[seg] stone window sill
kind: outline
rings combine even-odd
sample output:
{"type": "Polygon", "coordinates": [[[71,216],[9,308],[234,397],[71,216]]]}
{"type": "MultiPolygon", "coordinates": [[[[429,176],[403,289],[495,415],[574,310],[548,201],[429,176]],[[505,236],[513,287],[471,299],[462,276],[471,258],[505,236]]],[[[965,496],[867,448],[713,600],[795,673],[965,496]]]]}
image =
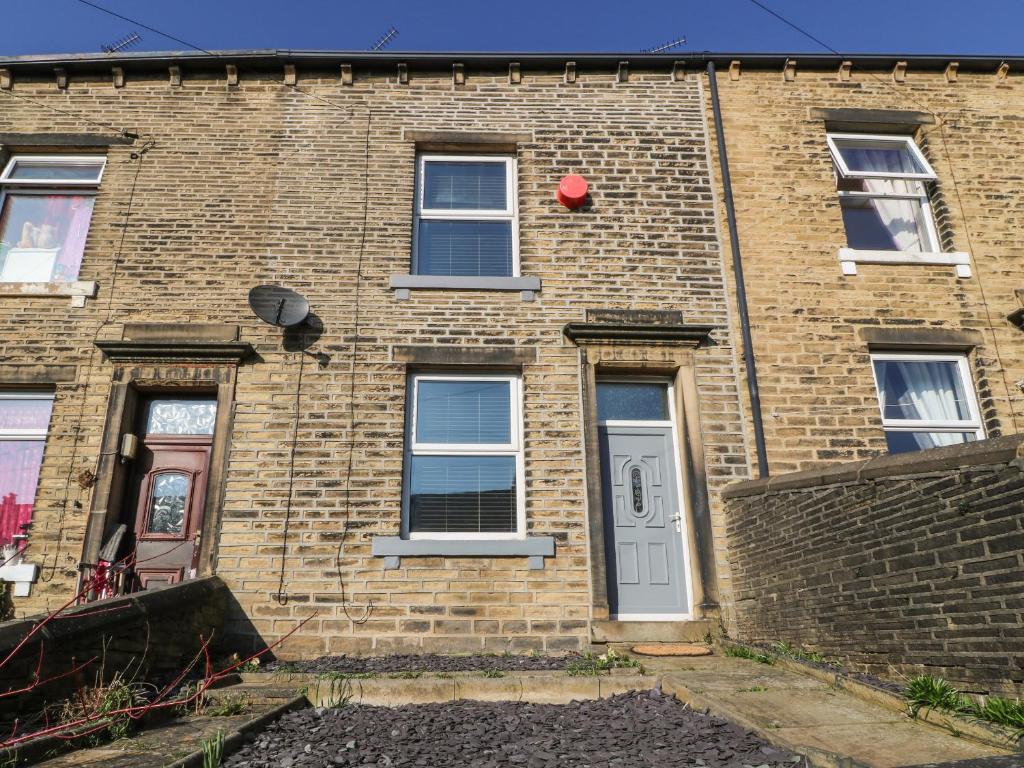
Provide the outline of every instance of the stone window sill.
{"type": "Polygon", "coordinates": [[[71,282],[0,282],[0,296],[63,297],[73,297],[72,306],[84,306],[84,299],[95,297],[97,290],[97,283],[93,281],[75,281],[71,282]]]}
{"type": "Polygon", "coordinates": [[[532,536],[520,539],[408,539],[392,536],[375,536],[372,540],[372,556],[385,558],[385,569],[399,568],[401,557],[527,557],[530,570],[539,570],[544,568],[544,558],[554,556],[554,538],[550,536],[532,536]]]}
{"type": "Polygon", "coordinates": [[[520,292],[523,301],[532,301],[541,289],[540,279],[536,277],[495,277],[473,276],[448,276],[397,274],[390,277],[390,287],[395,290],[397,299],[409,299],[410,290],[496,291],[511,292],[520,292]]]}
{"type": "Polygon", "coordinates": [[[0,567],[0,581],[13,583],[13,596],[18,597],[27,597],[30,593],[31,585],[37,581],[40,569],[38,565],[29,563],[20,563],[16,564],[8,564],[0,567]]]}
{"type": "Polygon", "coordinates": [[[888,264],[954,266],[958,278],[971,278],[970,257],[968,253],[960,252],[939,253],[935,252],[910,252],[879,250],[862,250],[847,248],[840,248],[838,255],[843,275],[857,275],[857,264],[888,264]]]}

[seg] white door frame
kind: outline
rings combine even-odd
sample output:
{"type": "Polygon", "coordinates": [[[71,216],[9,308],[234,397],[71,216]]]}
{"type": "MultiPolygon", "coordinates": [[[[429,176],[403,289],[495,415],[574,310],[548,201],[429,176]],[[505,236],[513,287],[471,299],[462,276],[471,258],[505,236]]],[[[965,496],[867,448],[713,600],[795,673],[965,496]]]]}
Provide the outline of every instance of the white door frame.
{"type": "MultiPolygon", "coordinates": [[[[671,443],[673,454],[672,461],[675,472],[678,513],[680,520],[678,534],[681,543],[682,561],[680,565],[685,585],[685,596],[689,611],[685,613],[630,613],[626,614],[610,613],[609,619],[615,621],[691,621],[694,615],[693,582],[687,533],[688,523],[688,506],[685,500],[675,398],[675,386],[672,378],[660,376],[618,376],[596,376],[596,388],[603,383],[656,383],[665,384],[669,410],[669,420],[598,420],[597,429],[604,427],[669,427],[672,439],[671,443]]],[[[610,578],[606,560],[605,579],[610,578]]],[[[605,531],[605,537],[613,535],[614,531],[605,531]]],[[[602,516],[605,511],[602,504],[602,516]]]]}

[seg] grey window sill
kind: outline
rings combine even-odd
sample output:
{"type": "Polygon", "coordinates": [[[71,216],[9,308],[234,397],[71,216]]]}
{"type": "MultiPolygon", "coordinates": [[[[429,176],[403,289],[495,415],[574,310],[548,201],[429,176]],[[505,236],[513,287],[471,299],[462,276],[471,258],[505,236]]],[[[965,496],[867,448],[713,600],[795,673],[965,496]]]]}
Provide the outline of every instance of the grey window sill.
{"type": "Polygon", "coordinates": [[[524,556],[528,558],[530,569],[537,570],[544,568],[544,558],[554,556],[554,538],[550,536],[533,536],[522,539],[485,540],[477,539],[453,540],[407,539],[394,536],[375,536],[372,540],[372,556],[385,557],[385,570],[400,567],[400,558],[409,556],[424,557],[509,557],[524,556]]]}
{"type": "Polygon", "coordinates": [[[97,290],[97,283],[93,281],[74,281],[70,282],[0,282],[0,296],[67,297],[82,297],[91,298],[95,297],[97,290]]]}
{"type": "Polygon", "coordinates": [[[395,274],[390,277],[390,287],[396,290],[396,299],[409,299],[409,291],[426,289],[433,290],[456,290],[467,291],[476,290],[491,291],[520,292],[524,301],[533,300],[535,293],[541,290],[540,278],[533,277],[440,276],[430,275],[395,274]]]}

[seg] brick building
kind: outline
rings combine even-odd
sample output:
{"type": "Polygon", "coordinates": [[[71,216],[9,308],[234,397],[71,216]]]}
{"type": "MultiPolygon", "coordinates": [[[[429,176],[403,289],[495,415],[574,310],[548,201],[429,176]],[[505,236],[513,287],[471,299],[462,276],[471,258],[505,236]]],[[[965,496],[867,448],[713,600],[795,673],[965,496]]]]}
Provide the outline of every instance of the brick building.
{"type": "MultiPolygon", "coordinates": [[[[806,56],[724,56],[718,62],[717,80],[750,313],[769,470],[774,475],[828,462],[870,458],[890,448],[899,451],[1018,433],[1024,413],[1024,360],[1019,323],[1021,229],[1024,201],[1017,192],[1023,172],[1020,61],[999,59],[872,56],[806,56]],[[937,374],[946,400],[924,404],[918,393],[937,374]],[[891,391],[884,426],[879,409],[879,387],[891,391]],[[900,405],[916,398],[916,413],[900,405]]],[[[722,236],[731,245],[723,213],[722,236]]]]}
{"type": "Polygon", "coordinates": [[[1020,202],[1014,197],[1017,82],[997,60],[948,61],[715,56],[734,206],[725,199],[706,56],[514,56],[249,52],[29,58],[0,62],[4,210],[0,275],[0,412],[5,413],[3,530],[12,541],[30,520],[27,551],[8,565],[18,613],[58,606],[98,563],[137,553],[125,586],[135,588],[216,572],[233,594],[232,632],[272,639],[317,612],[287,653],[577,649],[598,638],[700,636],[720,617],[735,630],[723,490],[759,471],[785,472],[817,463],[1014,432],[1022,364],[1007,316],[1017,305],[1010,274],[1020,202]],[[257,319],[246,300],[251,287],[285,285],[309,301],[310,318],[286,331],[257,319]],[[902,387],[894,405],[917,402],[928,419],[880,418],[875,374],[902,387]],[[743,356],[744,321],[747,308],[762,405],[752,409],[743,356]],[[560,179],[572,173],[587,178],[590,193],[576,209],[555,200],[560,179]],[[920,405],[920,371],[940,377],[955,411],[939,419],[948,398],[920,405]],[[746,301],[733,268],[731,222],[740,234],[746,301]]]}
{"type": "Polygon", "coordinates": [[[288,652],[580,648],[607,618],[695,620],[715,617],[726,583],[719,489],[748,473],[699,77],[663,58],[630,65],[606,58],[510,60],[484,57],[362,57],[252,52],[221,57],[145,55],[2,63],[4,186],[14,238],[5,246],[2,380],[11,418],[24,421],[21,471],[39,468],[24,568],[41,570],[18,612],[53,607],[73,593],[80,569],[137,549],[136,588],[216,571],[238,601],[234,631],[275,637],[317,611],[288,652]],[[246,301],[250,287],[283,284],[309,299],[312,319],[285,332],[256,318],[246,301]],[[591,184],[585,205],[572,211],[555,200],[559,179],[575,172],[591,184]],[[84,252],[60,206],[92,207],[84,252]],[[600,487],[615,482],[617,535],[604,523],[600,487]],[[608,589],[605,554],[621,558],[626,579],[608,589]],[[81,258],[58,274],[52,264],[74,246],[81,258]]]}

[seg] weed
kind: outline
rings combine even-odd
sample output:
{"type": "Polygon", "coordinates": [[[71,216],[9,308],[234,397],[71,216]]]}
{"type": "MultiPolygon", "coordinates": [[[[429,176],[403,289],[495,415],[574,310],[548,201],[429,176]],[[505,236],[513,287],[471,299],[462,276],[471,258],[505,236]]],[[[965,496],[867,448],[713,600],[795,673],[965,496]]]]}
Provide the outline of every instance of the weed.
{"type": "Polygon", "coordinates": [[[912,679],[907,683],[905,695],[908,701],[911,716],[916,716],[921,709],[932,709],[950,712],[966,712],[971,706],[971,702],[953,686],[944,679],[923,675],[912,679]]]}
{"type": "Polygon", "coordinates": [[[1011,729],[1017,741],[1024,737],[1024,702],[993,696],[985,697],[980,703],[963,694],[947,681],[929,676],[921,676],[911,679],[907,684],[905,693],[912,716],[916,716],[921,709],[931,709],[964,715],[970,718],[991,723],[1011,729]]]}
{"type": "Polygon", "coordinates": [[[124,738],[130,732],[133,722],[132,718],[126,713],[119,711],[143,704],[146,700],[144,685],[127,681],[119,672],[108,684],[81,688],[73,698],[64,703],[59,718],[64,721],[72,721],[91,716],[107,717],[106,731],[111,739],[124,738]]]}
{"type": "Polygon", "coordinates": [[[203,764],[203,768],[217,768],[222,765],[224,742],[224,735],[222,731],[218,731],[217,735],[202,742],[203,764]]]}
{"type": "Polygon", "coordinates": [[[322,706],[329,708],[339,708],[347,705],[352,697],[352,686],[348,679],[344,678],[325,677],[317,679],[312,696],[307,692],[307,696],[315,701],[320,700],[322,706]],[[327,683],[326,689],[321,696],[321,683],[327,683]]]}
{"type": "Polygon", "coordinates": [[[1020,700],[1012,700],[993,696],[985,698],[982,705],[974,705],[971,714],[990,722],[1013,729],[1019,738],[1024,736],[1024,703],[1020,700]]]}
{"type": "Polygon", "coordinates": [[[504,677],[504,673],[498,670],[483,670],[481,673],[482,676],[486,678],[500,678],[504,677]]]}
{"type": "MultiPolygon", "coordinates": [[[[351,680],[372,679],[380,677],[380,673],[374,672],[355,672],[330,671],[317,675],[317,679],[336,680],[351,680]]],[[[396,675],[406,674],[404,673],[393,673],[396,675]]]]}
{"type": "Polygon", "coordinates": [[[387,675],[387,679],[417,679],[423,676],[423,671],[403,671],[401,672],[391,673],[387,675]]]}
{"type": "Polygon", "coordinates": [[[454,675],[450,673],[444,672],[436,673],[436,677],[440,679],[454,679],[454,675]]]}
{"type": "Polygon", "coordinates": [[[759,652],[743,646],[730,646],[725,649],[725,655],[731,657],[742,658],[768,665],[774,665],[774,657],[767,653],[759,652]]]}
{"type": "Polygon", "coordinates": [[[619,653],[612,649],[601,655],[587,653],[571,658],[566,666],[566,672],[571,676],[595,676],[613,668],[634,668],[643,671],[641,663],[633,658],[619,653]]]}
{"type": "Polygon", "coordinates": [[[708,645],[712,645],[714,640],[713,636],[710,630],[705,632],[703,639],[704,643],[708,645]]]}
{"type": "Polygon", "coordinates": [[[807,650],[799,646],[795,646],[786,642],[777,642],[771,645],[771,651],[777,656],[782,656],[797,660],[834,666],[836,666],[835,662],[826,658],[816,651],[811,650],[807,650]]]}
{"type": "Polygon", "coordinates": [[[207,706],[205,714],[214,717],[225,717],[239,715],[246,713],[249,709],[251,703],[248,695],[243,693],[237,693],[235,694],[229,694],[214,703],[207,706]]]}
{"type": "Polygon", "coordinates": [[[750,692],[754,693],[759,692],[763,692],[768,690],[768,688],[763,686],[753,686],[749,688],[742,688],[737,690],[737,692],[750,692]]]}

